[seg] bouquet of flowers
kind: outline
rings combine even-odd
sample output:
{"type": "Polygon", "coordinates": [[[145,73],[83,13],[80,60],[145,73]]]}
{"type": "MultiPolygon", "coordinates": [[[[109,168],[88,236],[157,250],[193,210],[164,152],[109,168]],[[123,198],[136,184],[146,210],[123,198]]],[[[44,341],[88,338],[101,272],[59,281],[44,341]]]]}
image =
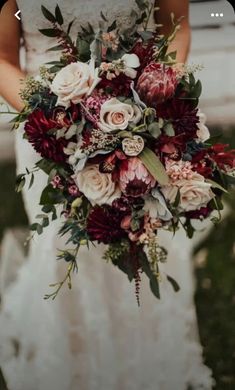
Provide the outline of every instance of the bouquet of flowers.
{"type": "MultiPolygon", "coordinates": [[[[197,66],[191,67],[176,63],[176,52],[168,53],[168,47],[180,27],[180,21],[175,21],[172,14],[172,33],[168,36],[161,35],[148,29],[148,21],[152,12],[152,4],[142,0],[135,0],[140,12],[132,11],[129,26],[120,26],[116,20],[110,22],[102,12],[99,27],[95,31],[91,25],[81,27],[75,43],[70,36],[73,21],[65,30],[63,16],[57,5],[54,14],[42,6],[42,12],[52,27],[39,31],[46,36],[57,38],[58,45],[49,49],[61,51],[60,59],[41,67],[39,78],[29,77],[21,94],[26,107],[15,120],[15,128],[21,122],[25,122],[24,136],[41,157],[36,166],[17,177],[17,189],[21,190],[27,181],[26,176],[30,179],[29,188],[33,185],[36,170],[43,170],[48,176],[48,185],[43,189],[40,200],[42,213],[30,228],[39,234],[56,218],[61,218],[60,235],[66,235],[67,241],[73,248],[59,251],[58,258],[68,262],[68,271],[63,281],[54,285],[55,291],[45,297],[54,299],[65,282],[71,287],[71,273],[77,270],[77,254],[81,245],[100,243],[106,244],[107,248],[103,258],[111,262],[127,275],[130,281],[135,280],[137,300],[139,295],[141,273],[145,273],[149,279],[152,292],[159,298],[160,263],[166,261],[167,251],[162,247],[157,234],[162,228],[173,235],[181,225],[190,239],[194,234],[193,220],[211,217],[215,223],[219,218],[214,215],[216,209],[220,217],[222,195],[234,181],[235,151],[213,141],[205,124],[205,116],[197,109],[202,85],[194,76],[197,66]]],[[[178,283],[166,275],[175,290],[179,289],[178,283]]]]}

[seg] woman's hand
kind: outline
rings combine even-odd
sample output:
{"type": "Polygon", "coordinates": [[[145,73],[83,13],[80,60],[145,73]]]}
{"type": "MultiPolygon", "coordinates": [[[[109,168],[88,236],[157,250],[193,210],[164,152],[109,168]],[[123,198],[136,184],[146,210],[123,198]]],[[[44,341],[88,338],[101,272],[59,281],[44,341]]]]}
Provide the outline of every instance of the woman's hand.
{"type": "Polygon", "coordinates": [[[177,62],[182,63],[186,62],[190,47],[191,35],[189,20],[189,0],[156,0],[155,5],[161,9],[155,13],[155,18],[157,23],[163,25],[160,31],[161,34],[168,35],[172,30],[171,13],[173,13],[176,20],[183,16],[181,23],[181,28],[177,33],[175,39],[171,44],[169,48],[169,52],[177,50],[177,62]]]}
{"type": "Polygon", "coordinates": [[[25,77],[24,73],[20,70],[19,59],[20,38],[21,34],[21,27],[20,23],[14,15],[17,12],[18,8],[14,0],[8,0],[2,9],[0,16],[0,95],[13,107],[18,111],[23,110],[24,105],[19,95],[20,90],[22,87],[22,81],[25,77]]]}

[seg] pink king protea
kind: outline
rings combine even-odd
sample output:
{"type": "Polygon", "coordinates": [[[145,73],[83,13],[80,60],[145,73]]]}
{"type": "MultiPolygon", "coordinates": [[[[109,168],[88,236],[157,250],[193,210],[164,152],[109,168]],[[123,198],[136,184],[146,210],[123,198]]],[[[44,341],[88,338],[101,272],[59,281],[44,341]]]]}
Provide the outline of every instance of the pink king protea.
{"type": "Polygon", "coordinates": [[[119,178],[120,182],[119,182],[122,193],[127,196],[134,197],[139,197],[144,195],[148,193],[155,185],[156,181],[146,168],[138,157],[134,157],[122,161],[120,167],[119,178]]]}
{"type": "Polygon", "coordinates": [[[146,67],[141,75],[138,80],[136,89],[140,97],[148,106],[152,107],[156,107],[156,105],[165,101],[173,96],[178,82],[177,73],[173,68],[159,63],[153,63],[153,62],[146,67]]]}

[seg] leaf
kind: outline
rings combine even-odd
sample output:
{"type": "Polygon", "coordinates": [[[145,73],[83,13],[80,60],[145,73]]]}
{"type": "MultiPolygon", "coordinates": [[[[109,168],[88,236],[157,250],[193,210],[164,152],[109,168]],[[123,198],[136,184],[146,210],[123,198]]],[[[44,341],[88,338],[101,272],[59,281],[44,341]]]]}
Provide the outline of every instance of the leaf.
{"type": "Polygon", "coordinates": [[[197,82],[190,92],[190,97],[197,98],[199,98],[201,94],[202,90],[202,85],[200,80],[197,81],[197,82]]]}
{"type": "Polygon", "coordinates": [[[149,132],[153,137],[157,139],[161,134],[161,130],[159,124],[156,122],[151,123],[148,127],[148,130],[149,132]]]}
{"type": "Polygon", "coordinates": [[[56,22],[56,18],[55,17],[46,7],[42,5],[41,8],[41,10],[45,18],[51,22],[54,23],[56,22]]]}
{"type": "Polygon", "coordinates": [[[139,156],[142,162],[153,177],[157,180],[159,184],[163,185],[167,185],[169,180],[168,176],[163,165],[160,160],[157,156],[156,154],[146,147],[144,149],[139,156]]]}
{"type": "Polygon", "coordinates": [[[164,127],[164,131],[167,136],[171,137],[175,136],[175,131],[173,125],[171,123],[167,123],[164,127]]]}
{"type": "Polygon", "coordinates": [[[228,191],[226,189],[216,182],[210,179],[206,179],[206,182],[210,184],[211,184],[212,188],[216,188],[222,191],[223,192],[228,193],[228,191]]]}
{"type": "Polygon", "coordinates": [[[44,228],[48,226],[49,226],[49,218],[47,217],[43,219],[42,226],[44,228]]]}
{"type": "Polygon", "coordinates": [[[76,44],[76,46],[78,50],[79,59],[83,62],[87,62],[90,58],[90,45],[87,41],[82,39],[78,37],[76,44]]]}
{"type": "Polygon", "coordinates": [[[180,290],[180,286],[179,285],[176,281],[176,280],[171,277],[172,276],[167,275],[167,278],[168,280],[171,284],[175,292],[178,292],[180,290]]]}
{"type": "Polygon", "coordinates": [[[64,197],[60,190],[58,189],[54,189],[50,183],[47,187],[46,186],[42,192],[40,199],[40,205],[52,205],[56,204],[61,203],[64,201],[64,197]]]}
{"type": "Polygon", "coordinates": [[[117,28],[117,24],[116,20],[108,27],[107,31],[108,33],[116,29],[117,28]]]}
{"type": "Polygon", "coordinates": [[[150,283],[150,287],[153,294],[159,299],[160,299],[160,295],[159,282],[156,276],[157,275],[154,275],[150,267],[149,262],[145,254],[143,254],[139,259],[143,270],[146,275],[149,279],[150,283]]]}
{"type": "Polygon", "coordinates": [[[38,223],[34,223],[29,226],[30,230],[35,231],[37,230],[38,223]]]}
{"type": "Polygon", "coordinates": [[[40,235],[41,235],[43,231],[43,227],[39,224],[37,224],[37,229],[36,230],[39,236],[40,235]]]}
{"type": "Polygon", "coordinates": [[[54,46],[48,49],[47,51],[60,51],[64,48],[63,47],[62,45],[58,45],[54,46]]]}
{"type": "Polygon", "coordinates": [[[181,197],[180,190],[178,189],[176,197],[173,204],[173,207],[176,208],[179,206],[180,201],[181,197]]]}
{"type": "Polygon", "coordinates": [[[15,188],[16,192],[21,192],[26,182],[25,175],[23,174],[21,174],[17,176],[16,181],[15,188]]]}
{"type": "Polygon", "coordinates": [[[55,166],[55,163],[53,162],[51,162],[45,159],[43,159],[39,160],[36,164],[37,168],[38,167],[42,170],[48,175],[55,166]]]}
{"type": "Polygon", "coordinates": [[[136,3],[138,7],[141,11],[143,11],[147,8],[146,1],[144,0],[135,0],[136,3]]]}
{"type": "Polygon", "coordinates": [[[55,29],[50,28],[48,29],[39,29],[39,32],[44,35],[48,37],[57,37],[58,33],[55,29]]]}
{"type": "Polygon", "coordinates": [[[142,24],[147,17],[147,13],[146,12],[142,12],[141,17],[136,20],[136,24],[142,24]]]}
{"type": "Polygon", "coordinates": [[[227,174],[223,174],[223,177],[227,184],[230,185],[235,185],[235,177],[227,174]]]}
{"type": "Polygon", "coordinates": [[[28,189],[29,189],[33,186],[34,180],[34,174],[32,173],[29,185],[28,189]]]}
{"type": "Polygon", "coordinates": [[[143,40],[144,42],[149,40],[153,37],[153,33],[150,31],[140,31],[139,34],[143,40]]]}
{"type": "Polygon", "coordinates": [[[102,19],[106,22],[108,22],[107,18],[105,16],[101,10],[100,14],[102,19]]]}
{"type": "Polygon", "coordinates": [[[187,234],[187,235],[190,239],[192,238],[195,231],[194,227],[192,226],[191,221],[190,219],[187,219],[183,226],[187,234]]]}
{"type": "Polygon", "coordinates": [[[154,279],[153,277],[150,281],[150,286],[151,290],[155,296],[159,299],[160,299],[160,295],[159,282],[156,276],[154,279]]]}
{"type": "Polygon", "coordinates": [[[60,9],[58,5],[58,3],[55,9],[55,13],[56,21],[57,21],[59,25],[63,25],[64,22],[62,14],[60,9]]]}
{"type": "Polygon", "coordinates": [[[74,18],[69,24],[67,29],[67,33],[69,36],[72,27],[75,20],[74,18]]]}

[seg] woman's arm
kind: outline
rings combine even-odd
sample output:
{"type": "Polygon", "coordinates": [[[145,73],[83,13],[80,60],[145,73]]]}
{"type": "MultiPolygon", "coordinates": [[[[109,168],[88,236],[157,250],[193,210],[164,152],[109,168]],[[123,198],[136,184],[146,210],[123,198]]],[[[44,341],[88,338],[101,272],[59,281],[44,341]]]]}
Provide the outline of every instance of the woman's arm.
{"type": "Polygon", "coordinates": [[[170,52],[177,50],[177,61],[181,63],[185,62],[189,53],[191,37],[191,33],[189,21],[189,0],[156,0],[155,5],[161,9],[155,13],[155,17],[158,24],[162,24],[163,26],[160,31],[161,34],[169,34],[172,30],[171,13],[174,13],[176,20],[183,16],[184,17],[181,22],[181,29],[177,32],[175,40],[171,44],[169,48],[170,52]]]}
{"type": "Polygon", "coordinates": [[[21,28],[20,23],[14,15],[18,10],[15,0],[8,0],[2,9],[0,16],[0,95],[13,107],[18,111],[23,110],[24,105],[19,96],[20,89],[22,88],[22,84],[21,80],[25,77],[24,73],[20,70],[19,59],[20,38],[21,32],[21,28]]]}

